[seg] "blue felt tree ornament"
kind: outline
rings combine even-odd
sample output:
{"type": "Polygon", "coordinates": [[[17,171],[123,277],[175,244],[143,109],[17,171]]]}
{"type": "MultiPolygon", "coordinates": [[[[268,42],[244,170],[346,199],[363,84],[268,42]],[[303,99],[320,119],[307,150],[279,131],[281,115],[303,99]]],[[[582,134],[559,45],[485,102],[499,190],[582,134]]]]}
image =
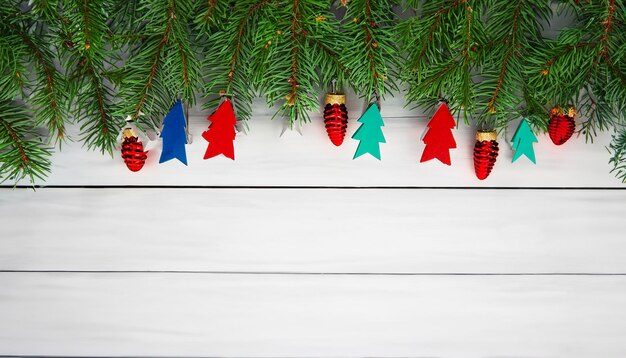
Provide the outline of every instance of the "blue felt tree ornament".
{"type": "Polygon", "coordinates": [[[185,146],[187,143],[186,122],[185,115],[181,101],[179,99],[170,111],[166,116],[163,122],[163,127],[160,136],[163,141],[163,147],[159,162],[160,164],[175,158],[187,165],[186,151],[185,146]]]}

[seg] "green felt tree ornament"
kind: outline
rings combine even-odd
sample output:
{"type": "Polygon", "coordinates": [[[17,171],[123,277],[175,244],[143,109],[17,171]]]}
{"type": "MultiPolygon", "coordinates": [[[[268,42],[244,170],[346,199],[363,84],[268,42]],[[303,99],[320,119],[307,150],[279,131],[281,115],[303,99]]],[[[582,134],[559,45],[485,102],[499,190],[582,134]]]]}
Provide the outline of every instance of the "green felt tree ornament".
{"type": "Polygon", "coordinates": [[[371,103],[366,111],[358,120],[362,124],[351,138],[361,141],[360,142],[353,158],[355,159],[362,155],[368,153],[370,154],[379,160],[381,160],[380,143],[386,143],[382,128],[384,124],[378,105],[375,103],[371,103]]]}
{"type": "Polygon", "coordinates": [[[536,137],[526,119],[525,117],[521,122],[512,139],[512,147],[514,151],[514,155],[512,161],[514,162],[523,155],[524,155],[531,161],[536,165],[536,160],[533,145],[533,143],[539,142],[536,137]]]}

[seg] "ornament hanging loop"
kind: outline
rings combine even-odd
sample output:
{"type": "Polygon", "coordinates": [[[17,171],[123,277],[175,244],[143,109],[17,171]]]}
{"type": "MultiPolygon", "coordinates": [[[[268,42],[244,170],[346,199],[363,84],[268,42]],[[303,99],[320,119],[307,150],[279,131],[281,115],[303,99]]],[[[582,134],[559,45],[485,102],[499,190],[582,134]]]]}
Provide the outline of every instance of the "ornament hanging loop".
{"type": "Polygon", "coordinates": [[[366,99],[363,112],[365,112],[370,105],[370,104],[375,103],[380,111],[381,109],[381,97],[379,92],[378,89],[374,89],[371,93],[369,98],[366,98],[366,99]]]}
{"type": "MultiPolygon", "coordinates": [[[[185,128],[185,132],[187,139],[187,144],[191,144],[193,141],[193,135],[190,133],[189,128],[189,105],[185,100],[184,106],[184,110],[185,128]]],[[[183,102],[182,100],[182,96],[180,93],[177,97],[177,101],[183,102]]]]}
{"type": "Polygon", "coordinates": [[[372,98],[377,105],[380,111],[381,107],[381,96],[379,91],[376,87],[373,92],[373,98],[372,98]]]}

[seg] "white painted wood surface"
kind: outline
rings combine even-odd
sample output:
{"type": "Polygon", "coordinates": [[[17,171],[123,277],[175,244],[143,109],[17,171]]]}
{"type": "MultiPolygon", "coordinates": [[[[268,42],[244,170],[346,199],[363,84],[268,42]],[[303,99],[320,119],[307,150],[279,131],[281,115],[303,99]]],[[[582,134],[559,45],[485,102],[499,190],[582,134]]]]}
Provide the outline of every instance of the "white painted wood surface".
{"type": "Polygon", "coordinates": [[[3,225],[3,237],[0,241],[1,269],[25,270],[165,270],[274,272],[499,273],[626,273],[626,239],[623,235],[623,219],[626,212],[626,191],[484,190],[427,190],[167,189],[107,189],[86,191],[82,189],[41,189],[36,192],[25,190],[0,192],[0,217],[15,219],[3,225]]]}
{"type": "MultiPolygon", "coordinates": [[[[71,143],[55,156],[49,185],[356,186],[412,186],[457,187],[450,189],[151,189],[142,188],[72,189],[0,189],[0,355],[121,356],[433,357],[582,357],[623,358],[626,354],[626,240],[623,236],[626,196],[623,185],[608,173],[607,132],[590,145],[579,137],[558,148],[544,135],[536,146],[537,167],[522,158],[511,165],[512,154],[505,139],[501,140],[501,154],[493,174],[483,183],[474,177],[472,161],[473,129],[461,126],[455,133],[459,148],[452,151],[452,167],[436,162],[419,164],[426,121],[423,113],[403,109],[400,98],[383,103],[387,144],[382,144],[382,162],[368,157],[351,160],[357,143],[348,137],[343,147],[335,148],[328,140],[318,113],[304,129],[304,136],[289,131],[281,138],[282,123],[256,105],[258,116],[250,124],[250,135],[236,137],[236,162],[223,158],[202,161],[206,145],[200,134],[208,124],[204,117],[192,116],[189,127],[196,140],[187,147],[189,167],[174,161],[158,165],[158,145],[141,173],[129,173],[118,156],[110,159],[71,143]],[[463,189],[463,187],[547,187],[556,189],[463,189]],[[573,190],[577,187],[592,187],[596,190],[573,190]]],[[[352,121],[347,136],[356,130],[355,120],[362,104],[354,99],[349,103],[352,121]]]]}
{"type": "Polygon", "coordinates": [[[415,277],[325,276],[192,275],[40,274],[1,274],[0,279],[2,290],[0,345],[6,355],[74,355],[139,356],[326,357],[379,356],[408,357],[623,357],[626,347],[625,277],[415,277]]]}

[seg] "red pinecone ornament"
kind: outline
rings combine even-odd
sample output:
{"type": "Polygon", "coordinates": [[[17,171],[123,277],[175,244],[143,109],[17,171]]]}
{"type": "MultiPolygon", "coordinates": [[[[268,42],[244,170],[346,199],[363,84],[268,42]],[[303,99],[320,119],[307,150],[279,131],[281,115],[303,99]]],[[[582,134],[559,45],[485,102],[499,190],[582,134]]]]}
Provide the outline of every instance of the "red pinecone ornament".
{"type": "Polygon", "coordinates": [[[496,131],[478,131],[476,135],[476,140],[474,150],[474,162],[475,172],[478,179],[483,180],[489,176],[493,168],[497,158],[499,150],[498,144],[496,140],[497,139],[497,135],[496,131]]]}
{"type": "Polygon", "coordinates": [[[142,142],[138,141],[138,138],[135,134],[132,129],[126,128],[123,133],[124,140],[122,144],[121,154],[124,161],[129,170],[136,172],[142,169],[144,165],[147,158],[147,152],[144,152],[144,148],[142,142]]]}
{"type": "Polygon", "coordinates": [[[573,107],[569,110],[568,114],[564,114],[561,108],[556,107],[551,110],[551,114],[548,129],[549,135],[554,144],[561,145],[570,139],[575,130],[575,124],[574,117],[576,113],[575,109],[573,107]]]}
{"type": "Polygon", "coordinates": [[[325,97],[324,121],[327,133],[332,143],[337,146],[340,146],[343,142],[346,132],[348,121],[348,113],[345,104],[346,96],[342,94],[327,93],[325,97]]]}

